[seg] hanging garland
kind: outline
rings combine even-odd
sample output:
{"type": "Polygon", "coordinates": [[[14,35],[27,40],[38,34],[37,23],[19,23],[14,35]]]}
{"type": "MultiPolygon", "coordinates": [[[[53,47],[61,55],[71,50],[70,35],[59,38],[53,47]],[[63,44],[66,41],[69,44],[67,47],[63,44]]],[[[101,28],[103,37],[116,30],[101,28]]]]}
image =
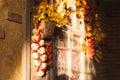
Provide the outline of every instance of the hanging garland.
{"type": "Polygon", "coordinates": [[[40,76],[44,76],[45,75],[47,70],[49,69],[52,64],[52,41],[51,40],[47,40],[47,39],[43,37],[43,33],[40,25],[36,27],[38,27],[39,28],[34,28],[32,32],[33,33],[32,38],[33,43],[31,44],[32,54],[32,58],[34,59],[33,62],[34,66],[38,67],[37,68],[37,75],[40,76]]]}
{"type": "MultiPolygon", "coordinates": [[[[97,14],[95,10],[90,8],[90,6],[88,5],[86,0],[76,0],[76,11],[77,17],[82,18],[83,18],[85,22],[86,34],[86,43],[83,43],[82,46],[82,50],[86,53],[88,54],[90,60],[93,60],[93,57],[96,57],[93,55],[98,54],[98,52],[102,53],[102,49],[99,49],[100,47],[99,43],[101,43],[105,37],[105,35],[102,30],[101,27],[101,25],[99,21],[99,14],[97,14]],[[84,15],[85,16],[81,16],[80,13],[81,11],[84,15]]],[[[95,58],[96,60],[98,59],[96,58],[95,58]]]]}
{"type": "Polygon", "coordinates": [[[34,27],[32,31],[32,42],[31,46],[32,52],[32,58],[34,59],[33,62],[34,65],[37,69],[37,75],[42,77],[46,75],[47,70],[51,67],[52,63],[53,52],[52,45],[52,41],[51,37],[53,36],[54,31],[54,27],[62,27],[65,23],[66,25],[67,21],[58,9],[60,5],[56,5],[56,6],[48,4],[47,1],[41,1],[43,2],[39,2],[39,4],[34,6],[33,9],[33,21],[34,27]]]}

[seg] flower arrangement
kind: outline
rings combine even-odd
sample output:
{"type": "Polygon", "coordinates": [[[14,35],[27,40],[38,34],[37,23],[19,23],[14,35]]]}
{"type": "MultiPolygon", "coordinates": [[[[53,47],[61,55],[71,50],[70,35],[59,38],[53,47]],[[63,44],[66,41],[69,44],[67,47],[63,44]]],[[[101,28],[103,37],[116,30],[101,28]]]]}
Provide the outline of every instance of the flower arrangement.
{"type": "Polygon", "coordinates": [[[38,25],[35,23],[38,23],[42,21],[49,22],[49,21],[53,23],[56,23],[54,24],[58,27],[61,27],[67,23],[67,20],[63,17],[65,16],[60,15],[62,14],[58,12],[60,11],[57,11],[57,7],[53,5],[45,3],[43,5],[42,1],[39,6],[35,7],[34,8],[35,12],[34,10],[33,20],[35,21],[33,21],[36,27],[38,25]]]}
{"type": "Polygon", "coordinates": [[[41,29],[42,29],[44,37],[48,38],[52,38],[53,37],[54,29],[55,27],[59,27],[59,28],[63,27],[63,25],[67,24],[67,20],[64,16],[63,14],[62,16],[60,11],[59,13],[58,6],[59,5],[56,5],[48,4],[47,1],[42,1],[41,3],[40,1],[38,5],[33,7],[33,23],[35,28],[39,28],[40,25],[42,25],[41,29]]]}

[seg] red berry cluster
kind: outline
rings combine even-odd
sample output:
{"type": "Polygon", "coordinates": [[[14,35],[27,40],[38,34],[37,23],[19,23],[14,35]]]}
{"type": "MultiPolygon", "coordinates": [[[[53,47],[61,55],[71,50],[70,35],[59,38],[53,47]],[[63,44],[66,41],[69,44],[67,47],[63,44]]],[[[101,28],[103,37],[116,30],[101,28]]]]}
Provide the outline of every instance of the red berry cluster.
{"type": "Polygon", "coordinates": [[[91,37],[87,39],[88,43],[88,50],[89,58],[92,59],[93,59],[94,53],[94,39],[95,38],[91,37]]]}

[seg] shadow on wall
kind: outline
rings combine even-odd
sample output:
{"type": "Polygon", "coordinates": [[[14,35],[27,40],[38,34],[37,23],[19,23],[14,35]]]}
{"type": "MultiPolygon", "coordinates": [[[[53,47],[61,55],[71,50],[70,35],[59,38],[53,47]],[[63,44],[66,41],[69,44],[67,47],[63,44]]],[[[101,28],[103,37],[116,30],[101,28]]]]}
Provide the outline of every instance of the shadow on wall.
{"type": "MultiPolygon", "coordinates": [[[[77,78],[73,79],[74,78],[67,76],[69,75],[62,74],[58,76],[56,76],[54,80],[80,80],[82,80],[78,78],[78,79],[77,78]]],[[[92,76],[92,79],[91,78],[87,78],[87,80],[98,80],[97,79],[95,76],[92,76]]]]}
{"type": "Polygon", "coordinates": [[[62,74],[58,76],[56,76],[55,80],[69,80],[69,76],[65,75],[66,74],[62,74]]]}

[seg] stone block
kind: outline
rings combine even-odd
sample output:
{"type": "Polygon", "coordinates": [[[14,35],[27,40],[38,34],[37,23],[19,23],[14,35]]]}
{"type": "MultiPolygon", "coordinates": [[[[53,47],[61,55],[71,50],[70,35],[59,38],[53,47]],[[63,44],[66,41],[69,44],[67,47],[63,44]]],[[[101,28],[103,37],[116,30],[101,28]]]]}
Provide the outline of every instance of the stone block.
{"type": "Polygon", "coordinates": [[[21,24],[22,22],[22,15],[17,14],[12,12],[8,12],[8,17],[6,18],[10,21],[16,22],[21,24]]]}

